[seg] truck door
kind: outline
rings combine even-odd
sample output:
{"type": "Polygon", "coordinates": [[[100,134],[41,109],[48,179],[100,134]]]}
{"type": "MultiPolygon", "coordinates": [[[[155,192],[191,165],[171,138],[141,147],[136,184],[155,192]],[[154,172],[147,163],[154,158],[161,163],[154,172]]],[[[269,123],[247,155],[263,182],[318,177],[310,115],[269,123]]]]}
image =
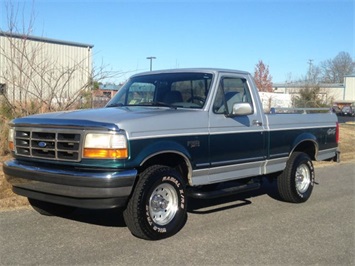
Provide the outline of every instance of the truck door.
{"type": "Polygon", "coordinates": [[[266,158],[266,141],[263,129],[263,115],[259,109],[262,109],[255,102],[259,102],[256,98],[258,93],[250,90],[249,82],[245,76],[229,74],[219,76],[218,88],[213,101],[213,105],[210,111],[209,131],[210,135],[210,164],[209,179],[210,183],[223,181],[261,174],[261,169],[266,158]],[[232,115],[233,105],[237,103],[249,103],[252,110],[249,115],[232,115]]]}

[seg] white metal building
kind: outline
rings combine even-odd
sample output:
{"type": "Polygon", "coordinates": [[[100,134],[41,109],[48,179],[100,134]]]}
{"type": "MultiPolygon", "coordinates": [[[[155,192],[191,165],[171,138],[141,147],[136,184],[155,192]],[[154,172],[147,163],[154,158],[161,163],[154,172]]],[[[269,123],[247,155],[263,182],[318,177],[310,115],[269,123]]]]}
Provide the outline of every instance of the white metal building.
{"type": "Polygon", "coordinates": [[[349,75],[344,77],[344,88],[343,99],[340,100],[346,101],[350,101],[355,102],[355,75],[349,75]]]}
{"type": "Polygon", "coordinates": [[[2,32],[0,30],[0,93],[5,94],[9,101],[14,103],[41,99],[45,100],[47,104],[51,104],[70,100],[77,96],[79,92],[88,86],[92,73],[92,51],[93,45],[25,35],[2,32]]]}
{"type": "MultiPolygon", "coordinates": [[[[341,107],[345,105],[349,105],[355,102],[355,75],[349,75],[344,77],[344,83],[334,84],[319,84],[321,97],[325,100],[332,100],[333,103],[341,106],[341,107]]],[[[273,91],[276,93],[295,95],[298,95],[299,91],[304,88],[305,84],[295,83],[282,83],[278,84],[273,84],[273,91]]]]}

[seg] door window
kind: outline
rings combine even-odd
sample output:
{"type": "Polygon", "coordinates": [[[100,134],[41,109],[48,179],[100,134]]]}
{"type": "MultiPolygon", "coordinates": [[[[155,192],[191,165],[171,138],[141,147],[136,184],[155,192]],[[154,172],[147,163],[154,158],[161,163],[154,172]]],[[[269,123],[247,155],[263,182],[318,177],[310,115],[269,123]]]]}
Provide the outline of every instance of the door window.
{"type": "Polygon", "coordinates": [[[219,114],[232,114],[233,105],[237,103],[249,103],[252,107],[252,102],[249,89],[246,80],[242,78],[228,77],[223,77],[220,82],[217,93],[214,103],[213,108],[214,113],[219,114]]]}

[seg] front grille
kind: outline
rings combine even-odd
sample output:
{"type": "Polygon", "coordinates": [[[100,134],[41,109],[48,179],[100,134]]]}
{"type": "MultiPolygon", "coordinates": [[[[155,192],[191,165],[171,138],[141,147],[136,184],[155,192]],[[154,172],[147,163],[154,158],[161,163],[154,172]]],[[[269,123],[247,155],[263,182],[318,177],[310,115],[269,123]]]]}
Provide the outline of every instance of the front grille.
{"type": "Polygon", "coordinates": [[[22,156],[52,160],[65,161],[80,161],[81,157],[81,141],[82,131],[76,130],[50,129],[44,128],[40,129],[36,128],[15,128],[15,146],[17,155],[22,156]]]}

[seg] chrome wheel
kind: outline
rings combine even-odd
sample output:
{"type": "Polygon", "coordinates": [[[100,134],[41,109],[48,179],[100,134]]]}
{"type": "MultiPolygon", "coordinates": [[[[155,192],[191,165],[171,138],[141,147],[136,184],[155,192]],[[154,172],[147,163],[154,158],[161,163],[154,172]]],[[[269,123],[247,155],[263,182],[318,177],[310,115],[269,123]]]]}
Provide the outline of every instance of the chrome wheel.
{"type": "Polygon", "coordinates": [[[160,165],[152,165],[140,173],[138,180],[131,197],[123,214],[125,222],[132,234],[140,238],[152,240],[160,240],[172,236],[181,230],[184,226],[187,220],[187,200],[185,197],[186,188],[184,179],[179,172],[172,168],[160,165]]]}
{"type": "Polygon", "coordinates": [[[174,218],[176,213],[178,209],[178,195],[175,189],[171,184],[163,183],[156,187],[150,197],[149,202],[149,209],[150,217],[152,218],[153,222],[160,226],[168,224],[174,218]]]}
{"type": "Polygon", "coordinates": [[[315,176],[314,169],[311,159],[309,155],[303,152],[299,152],[295,151],[290,157],[283,172],[279,175],[277,179],[278,191],[280,196],[282,200],[289,202],[296,203],[301,203],[307,201],[310,197],[312,193],[314,185],[315,176]]]}
{"type": "Polygon", "coordinates": [[[311,181],[311,173],[309,168],[306,164],[302,164],[298,166],[296,170],[295,179],[296,188],[298,192],[303,193],[307,191],[310,185],[311,181]]]}

